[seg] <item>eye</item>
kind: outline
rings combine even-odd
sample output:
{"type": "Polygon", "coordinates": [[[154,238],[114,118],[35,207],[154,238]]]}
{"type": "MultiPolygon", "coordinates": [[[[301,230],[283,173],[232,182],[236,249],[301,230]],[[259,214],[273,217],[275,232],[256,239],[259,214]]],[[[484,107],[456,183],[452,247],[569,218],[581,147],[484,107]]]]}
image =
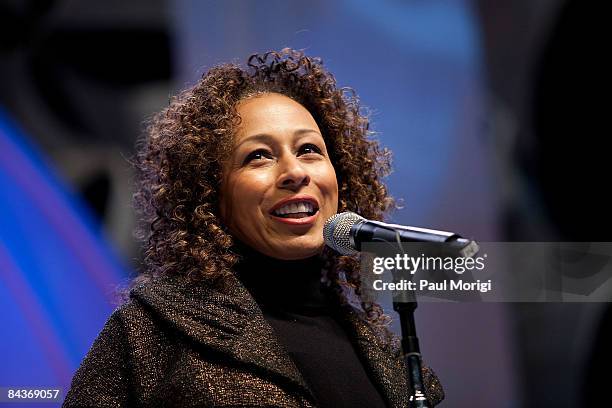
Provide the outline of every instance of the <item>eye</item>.
{"type": "Polygon", "coordinates": [[[299,150],[299,154],[310,154],[314,153],[319,155],[323,153],[322,152],[320,148],[314,144],[310,143],[305,143],[307,144],[302,145],[299,150]]]}
{"type": "Polygon", "coordinates": [[[247,164],[253,161],[258,161],[266,159],[270,159],[272,158],[272,154],[264,149],[258,149],[248,154],[243,163],[243,164],[247,164]]]}

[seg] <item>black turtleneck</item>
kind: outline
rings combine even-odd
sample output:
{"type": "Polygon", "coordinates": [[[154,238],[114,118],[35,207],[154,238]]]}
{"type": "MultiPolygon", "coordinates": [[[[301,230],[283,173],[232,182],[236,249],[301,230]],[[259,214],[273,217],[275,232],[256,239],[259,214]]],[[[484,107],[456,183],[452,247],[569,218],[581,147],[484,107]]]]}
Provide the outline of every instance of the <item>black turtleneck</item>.
{"type": "Polygon", "coordinates": [[[334,303],[327,295],[320,281],[322,265],[321,260],[317,257],[296,261],[285,261],[271,258],[241,246],[240,253],[244,256],[235,269],[239,278],[252,295],[260,307],[266,320],[273,328],[312,391],[320,407],[331,407],[335,408],[348,407],[385,407],[384,400],[371,381],[351,342],[334,313],[334,303]]]}

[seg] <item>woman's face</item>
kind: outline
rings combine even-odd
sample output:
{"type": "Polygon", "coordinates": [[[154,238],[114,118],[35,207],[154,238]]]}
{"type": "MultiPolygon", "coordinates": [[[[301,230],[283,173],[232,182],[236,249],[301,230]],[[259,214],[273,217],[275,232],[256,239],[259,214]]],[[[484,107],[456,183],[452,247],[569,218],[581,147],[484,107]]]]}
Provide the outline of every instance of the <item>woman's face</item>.
{"type": "Polygon", "coordinates": [[[282,94],[269,93],[243,100],[236,107],[242,120],[234,140],[234,148],[230,158],[224,165],[224,175],[221,190],[221,217],[233,235],[256,250],[271,257],[288,260],[306,258],[319,252],[324,244],[322,231],[325,221],[337,212],[338,198],[338,188],[335,172],[326,149],[325,143],[317,124],[309,112],[300,104],[282,94]]]}

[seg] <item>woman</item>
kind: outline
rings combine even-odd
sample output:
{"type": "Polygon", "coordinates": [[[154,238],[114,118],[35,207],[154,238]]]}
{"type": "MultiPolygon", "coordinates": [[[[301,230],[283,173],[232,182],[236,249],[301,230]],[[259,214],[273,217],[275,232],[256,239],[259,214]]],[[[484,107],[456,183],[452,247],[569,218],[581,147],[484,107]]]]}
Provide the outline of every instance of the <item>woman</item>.
{"type": "MultiPolygon", "coordinates": [[[[137,163],[140,175],[137,203],[146,221],[145,272],[134,282],[129,301],[113,313],[76,374],[64,405],[154,406],[399,407],[408,406],[409,387],[397,343],[386,327],[388,319],[378,304],[362,300],[357,259],[335,255],[324,247],[322,231],[325,220],[339,211],[355,211],[370,219],[380,219],[393,203],[381,181],[389,169],[388,155],[368,138],[368,122],[353,91],[337,88],[333,76],[325,71],[320,61],[287,49],[250,57],[247,70],[228,64],[211,69],[197,85],[179,95],[153,120],[140,148],[137,163]]],[[[428,368],[424,372],[429,399],[436,404],[443,398],[442,387],[428,368]]]]}

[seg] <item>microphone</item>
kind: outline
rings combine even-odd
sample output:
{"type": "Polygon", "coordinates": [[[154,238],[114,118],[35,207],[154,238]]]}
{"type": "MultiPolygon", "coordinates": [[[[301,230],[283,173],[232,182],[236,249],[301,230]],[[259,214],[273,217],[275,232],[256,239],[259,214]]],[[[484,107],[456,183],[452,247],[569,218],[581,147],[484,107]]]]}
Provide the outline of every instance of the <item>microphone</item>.
{"type": "Polygon", "coordinates": [[[353,212],[344,212],[332,216],[325,223],[323,233],[326,245],[343,255],[352,255],[361,251],[361,243],[366,242],[384,242],[401,245],[402,242],[438,243],[448,249],[453,255],[466,258],[471,258],[479,251],[479,245],[474,241],[466,239],[455,233],[415,227],[384,223],[379,221],[368,220],[353,212]]]}

